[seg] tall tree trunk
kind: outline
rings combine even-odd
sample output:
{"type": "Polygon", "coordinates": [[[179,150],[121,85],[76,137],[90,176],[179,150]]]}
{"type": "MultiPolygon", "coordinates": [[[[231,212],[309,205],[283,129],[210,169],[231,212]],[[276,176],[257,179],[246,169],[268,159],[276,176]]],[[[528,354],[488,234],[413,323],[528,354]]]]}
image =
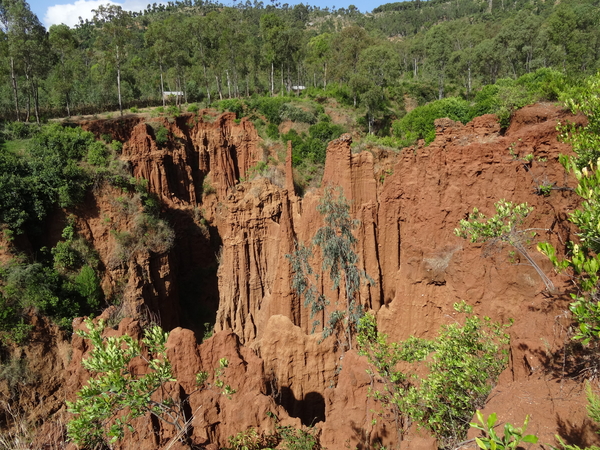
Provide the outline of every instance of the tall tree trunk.
{"type": "Polygon", "coordinates": [[[121,85],[120,66],[120,62],[117,62],[117,77],[118,97],[120,115],[123,116],[122,100],[121,91],[121,85]]]}
{"type": "Polygon", "coordinates": [[[71,117],[70,106],[70,99],[69,92],[67,92],[66,95],[66,101],[67,117],[71,117]]]}
{"type": "Polygon", "coordinates": [[[20,114],[18,98],[18,88],[16,75],[14,65],[14,58],[10,57],[11,73],[11,78],[15,103],[16,121],[20,121],[20,114]]]}
{"type": "Polygon", "coordinates": [[[226,70],[227,83],[228,89],[228,98],[231,99],[231,86],[230,81],[229,72],[230,71],[226,70]]]}
{"type": "Polygon", "coordinates": [[[273,98],[274,94],[274,64],[272,61],[271,68],[271,95],[273,98]]]}
{"type": "Polygon", "coordinates": [[[472,79],[471,68],[471,64],[469,61],[468,67],[468,71],[467,69],[468,74],[467,89],[467,100],[469,100],[472,87],[472,79]]]}
{"type": "Polygon", "coordinates": [[[217,88],[220,100],[223,100],[223,97],[221,88],[220,81],[218,76],[215,76],[216,80],[217,88]]]}
{"type": "Polygon", "coordinates": [[[326,88],[327,84],[327,62],[325,62],[324,65],[324,88],[326,88]]]}
{"type": "Polygon", "coordinates": [[[31,100],[32,88],[31,83],[28,72],[29,71],[25,70],[25,75],[27,83],[28,88],[27,91],[27,110],[25,122],[29,122],[31,113],[31,100]]]}
{"type": "Polygon", "coordinates": [[[211,102],[210,90],[207,73],[206,65],[207,64],[203,63],[203,67],[205,82],[206,89],[207,93],[208,102],[209,106],[211,102]]]}
{"type": "Polygon", "coordinates": [[[39,102],[39,95],[38,86],[33,77],[32,78],[32,93],[34,100],[34,110],[36,118],[36,122],[39,127],[40,125],[39,102]]]}
{"type": "Polygon", "coordinates": [[[161,90],[161,94],[163,107],[167,106],[166,105],[164,90],[164,84],[163,69],[162,62],[159,67],[160,67],[160,76],[161,90]]]}

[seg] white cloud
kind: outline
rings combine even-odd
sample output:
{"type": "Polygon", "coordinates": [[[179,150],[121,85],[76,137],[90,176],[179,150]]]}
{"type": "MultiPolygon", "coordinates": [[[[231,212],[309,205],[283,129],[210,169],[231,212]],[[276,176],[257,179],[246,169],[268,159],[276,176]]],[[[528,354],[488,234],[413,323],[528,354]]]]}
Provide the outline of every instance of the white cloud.
{"type": "Polygon", "coordinates": [[[85,20],[94,18],[92,10],[97,9],[100,5],[113,4],[120,4],[124,10],[131,11],[140,11],[146,9],[147,5],[154,2],[150,0],[126,0],[123,2],[117,2],[109,0],[77,0],[73,3],[63,4],[58,4],[48,7],[44,16],[43,21],[44,25],[48,28],[54,24],[65,24],[72,28],[79,23],[79,17],[85,20]]]}

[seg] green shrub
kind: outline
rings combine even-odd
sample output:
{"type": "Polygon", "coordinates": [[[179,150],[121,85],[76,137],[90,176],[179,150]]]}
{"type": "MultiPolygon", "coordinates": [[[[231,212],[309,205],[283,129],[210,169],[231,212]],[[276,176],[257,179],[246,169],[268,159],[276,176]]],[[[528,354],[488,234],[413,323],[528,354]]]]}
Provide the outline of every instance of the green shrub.
{"type": "Polygon", "coordinates": [[[50,210],[58,205],[62,207],[72,206],[81,201],[90,183],[89,175],[79,166],[79,161],[88,154],[88,149],[95,141],[93,134],[78,128],[64,128],[59,124],[43,126],[29,143],[26,154],[17,155],[12,152],[0,152],[0,221],[4,223],[11,229],[19,233],[26,231],[32,234],[41,233],[41,222],[50,210]]]}
{"type": "Polygon", "coordinates": [[[289,120],[293,122],[301,122],[310,124],[314,124],[316,121],[316,115],[312,112],[306,111],[290,103],[285,103],[280,107],[279,114],[281,120],[289,120]]]}
{"type": "Polygon", "coordinates": [[[108,163],[108,158],[109,154],[104,144],[98,141],[97,141],[89,145],[87,156],[86,159],[91,165],[100,166],[106,166],[108,163]]]}
{"type": "Polygon", "coordinates": [[[174,117],[178,117],[180,113],[180,110],[178,106],[176,105],[171,105],[167,107],[167,114],[172,116],[174,117]]]}
{"type": "Polygon", "coordinates": [[[497,419],[496,413],[490,414],[486,421],[481,412],[477,409],[476,416],[479,423],[470,423],[471,427],[481,430],[485,436],[475,438],[477,445],[483,450],[515,450],[525,443],[535,444],[538,440],[537,436],[533,435],[524,435],[529,421],[529,416],[526,416],[523,426],[518,428],[509,423],[505,423],[502,437],[499,436],[494,429],[497,419]]]}
{"type": "Polygon", "coordinates": [[[15,140],[26,139],[32,137],[36,133],[38,129],[37,125],[30,124],[23,122],[7,122],[4,126],[4,131],[3,133],[6,139],[11,140],[15,140]]]}
{"type": "Polygon", "coordinates": [[[345,131],[345,130],[342,126],[334,124],[329,121],[323,121],[311,126],[309,129],[309,135],[313,138],[317,139],[324,143],[328,143],[332,140],[339,138],[345,131]]]}
{"type": "Polygon", "coordinates": [[[467,314],[464,324],[454,323],[442,326],[438,338],[431,340],[412,337],[401,343],[390,343],[385,335],[378,331],[375,317],[368,313],[359,323],[357,340],[360,354],[366,355],[373,370],[383,381],[371,394],[397,417],[407,418],[426,428],[438,438],[442,448],[451,448],[464,439],[471,419],[476,410],[483,406],[488,395],[508,361],[507,353],[508,337],[504,332],[505,326],[493,322],[488,318],[482,318],[472,315],[472,308],[464,303],[454,305],[456,311],[467,314]],[[428,369],[426,377],[416,377],[413,372],[402,371],[397,367],[400,362],[425,364],[428,369]]]}
{"type": "Polygon", "coordinates": [[[277,433],[281,439],[284,450],[316,450],[321,448],[317,439],[315,430],[311,428],[307,431],[302,429],[297,429],[290,426],[277,426],[277,433]]]}
{"type": "MultiPolygon", "coordinates": [[[[152,394],[174,379],[170,362],[167,357],[165,346],[168,336],[159,326],[153,326],[146,329],[141,344],[128,335],[116,337],[102,337],[105,322],[101,321],[96,326],[89,317],[85,322],[89,332],[78,331],[78,335],[89,340],[93,349],[81,364],[93,374],[85,386],[79,391],[75,402],[67,402],[68,411],[74,416],[67,424],[67,432],[69,439],[79,445],[91,448],[102,447],[115,443],[123,438],[126,429],[132,429],[131,420],[146,415],[152,415],[158,420],[174,426],[182,442],[186,440],[186,418],[183,412],[184,401],[168,396],[161,396],[158,400],[152,394]],[[148,364],[148,370],[141,374],[136,374],[129,370],[129,363],[137,357],[148,364]]],[[[201,371],[196,378],[201,389],[205,384],[208,374],[201,371]]]]}
{"type": "Polygon", "coordinates": [[[168,141],[169,133],[168,129],[162,124],[158,123],[159,124],[153,124],[152,126],[154,130],[155,138],[156,141],[159,146],[165,145],[168,141]]]}
{"type": "Polygon", "coordinates": [[[124,143],[114,140],[113,140],[110,145],[111,147],[115,152],[120,154],[122,152],[123,144],[124,143]]]}
{"type": "Polygon", "coordinates": [[[163,114],[165,112],[165,108],[162,106],[160,106],[155,109],[158,113],[163,114]]]}
{"type": "Polygon", "coordinates": [[[199,110],[199,109],[198,105],[194,103],[187,106],[187,112],[194,113],[194,114],[198,112],[199,110]]]}
{"type": "Polygon", "coordinates": [[[431,143],[435,138],[435,131],[434,121],[439,118],[447,117],[454,120],[466,123],[474,117],[469,102],[456,97],[450,97],[444,99],[435,101],[426,105],[418,107],[406,115],[401,119],[393,122],[392,127],[394,136],[412,144],[419,139],[424,139],[426,144],[431,143]]]}
{"type": "Polygon", "coordinates": [[[281,124],[280,110],[283,105],[291,100],[284,97],[259,97],[250,100],[248,105],[250,109],[257,111],[265,117],[269,123],[277,125],[281,124]]]}
{"type": "Polygon", "coordinates": [[[280,136],[279,131],[277,125],[273,123],[269,123],[266,128],[266,133],[268,137],[274,140],[279,139],[280,136]]]}
{"type": "Polygon", "coordinates": [[[135,107],[131,107],[130,110],[131,113],[135,113],[134,114],[139,112],[139,109],[138,108],[134,106],[135,107]]]}
{"type": "Polygon", "coordinates": [[[100,301],[103,295],[103,294],[100,284],[100,280],[95,271],[90,265],[84,265],[77,276],[75,277],[74,282],[76,290],[85,300],[90,309],[95,310],[100,306],[100,301]]]}
{"type": "Polygon", "coordinates": [[[245,105],[243,101],[239,99],[228,99],[219,101],[217,106],[219,107],[221,111],[228,111],[236,113],[236,119],[241,119],[245,114],[245,105]]]}

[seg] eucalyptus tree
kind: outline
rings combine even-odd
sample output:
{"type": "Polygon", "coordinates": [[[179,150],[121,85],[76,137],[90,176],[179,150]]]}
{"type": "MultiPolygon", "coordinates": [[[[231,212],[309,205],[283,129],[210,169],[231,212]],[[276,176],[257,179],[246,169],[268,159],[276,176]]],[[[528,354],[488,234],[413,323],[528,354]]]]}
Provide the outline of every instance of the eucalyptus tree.
{"type": "Polygon", "coordinates": [[[94,14],[94,22],[101,30],[96,41],[97,48],[103,55],[106,60],[114,63],[117,74],[117,84],[118,98],[120,114],[123,115],[121,88],[121,72],[122,66],[127,57],[127,47],[132,35],[133,19],[129,13],[123,10],[121,6],[111,4],[99,6],[97,10],[93,10],[94,14]]]}
{"type": "Polygon", "coordinates": [[[425,36],[425,43],[427,50],[427,56],[429,64],[432,68],[437,78],[438,86],[438,99],[444,98],[445,80],[447,72],[447,68],[453,48],[452,43],[449,38],[448,27],[443,24],[432,27],[425,36]]]}
{"type": "Polygon", "coordinates": [[[77,51],[78,47],[78,43],[76,38],[72,31],[68,26],[63,24],[59,25],[51,25],[49,32],[49,39],[52,50],[57,57],[58,61],[53,70],[53,76],[50,80],[53,88],[64,100],[67,112],[67,116],[71,117],[71,94],[74,87],[76,72],[76,68],[78,57],[77,51]]]}
{"type": "Polygon", "coordinates": [[[169,31],[166,26],[165,21],[154,21],[149,26],[144,36],[146,44],[149,48],[153,59],[158,65],[160,73],[160,87],[163,106],[165,106],[164,90],[164,70],[167,65],[167,61],[171,53],[171,43],[168,38],[169,31]]]}
{"type": "MultiPolygon", "coordinates": [[[[327,85],[327,74],[328,60],[330,56],[332,35],[328,32],[317,35],[309,40],[307,46],[307,62],[313,65],[322,67],[322,81],[324,89],[327,85]]],[[[314,85],[316,86],[316,75],[314,75],[314,85]]]]}
{"type": "Polygon", "coordinates": [[[18,76],[22,75],[26,78],[27,112],[26,121],[29,117],[30,105],[33,97],[36,119],[39,125],[40,120],[39,107],[39,81],[46,76],[51,64],[49,46],[46,31],[35,14],[30,9],[28,4],[23,0],[3,0],[0,4],[0,22],[7,39],[11,78],[15,105],[16,119],[20,120],[18,76]]]}

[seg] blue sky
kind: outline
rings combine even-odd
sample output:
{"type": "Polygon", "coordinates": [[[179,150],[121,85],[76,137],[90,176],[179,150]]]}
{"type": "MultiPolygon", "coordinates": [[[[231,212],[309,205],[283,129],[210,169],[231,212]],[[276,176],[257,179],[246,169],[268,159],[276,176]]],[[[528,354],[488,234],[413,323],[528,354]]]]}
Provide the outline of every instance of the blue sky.
{"type": "MultiPolygon", "coordinates": [[[[72,27],[79,22],[78,18],[83,17],[84,19],[92,17],[91,9],[95,9],[100,5],[109,3],[120,4],[124,9],[132,11],[139,11],[145,9],[148,3],[154,3],[155,0],[29,0],[31,10],[35,13],[43,24],[48,28],[53,24],[64,23],[72,27]]],[[[378,1],[358,0],[317,0],[303,3],[321,7],[331,7],[335,6],[336,8],[347,7],[352,4],[356,6],[361,12],[367,12],[382,4],[389,2],[385,0],[378,1]]],[[[300,1],[288,0],[288,4],[295,4],[300,3],[300,1]]],[[[232,4],[231,0],[221,0],[225,4],[232,4]]],[[[270,0],[262,0],[266,3],[270,0]]],[[[286,0],[280,0],[283,4],[286,0]]],[[[158,4],[163,2],[156,1],[158,4]]]]}

